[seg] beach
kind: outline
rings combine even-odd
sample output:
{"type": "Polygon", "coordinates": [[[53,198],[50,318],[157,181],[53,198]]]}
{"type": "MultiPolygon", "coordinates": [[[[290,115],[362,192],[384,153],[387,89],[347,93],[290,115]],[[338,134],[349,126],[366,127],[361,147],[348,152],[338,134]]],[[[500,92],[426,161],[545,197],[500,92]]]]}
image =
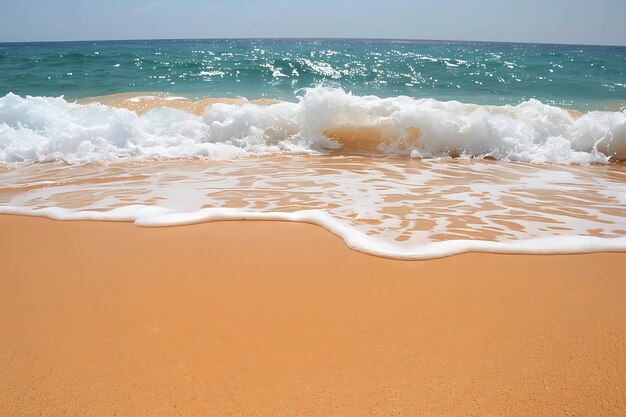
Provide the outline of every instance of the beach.
{"type": "Polygon", "coordinates": [[[626,119],[623,46],[581,45],[390,39],[223,39],[0,43],[0,417],[63,416],[126,417],[163,416],[299,416],[342,417],[385,416],[553,416],[626,416],[626,119]]]}
{"type": "Polygon", "coordinates": [[[342,240],[318,226],[300,223],[252,221],[215,222],[168,228],[144,228],[121,222],[57,221],[34,217],[2,215],[0,294],[0,415],[182,416],[254,416],[297,415],[315,416],[412,415],[455,416],[461,415],[622,416],[626,409],[626,253],[602,253],[578,255],[507,255],[470,253],[426,261],[391,260],[352,251],[342,240]]]}

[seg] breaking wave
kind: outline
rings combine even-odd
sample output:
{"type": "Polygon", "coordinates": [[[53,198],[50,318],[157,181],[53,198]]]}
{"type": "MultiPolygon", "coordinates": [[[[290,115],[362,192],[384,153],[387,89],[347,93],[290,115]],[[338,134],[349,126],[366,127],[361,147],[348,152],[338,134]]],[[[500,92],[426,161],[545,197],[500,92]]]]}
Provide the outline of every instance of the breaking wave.
{"type": "Polygon", "coordinates": [[[0,163],[7,164],[58,161],[74,164],[121,161],[133,158],[177,158],[200,157],[223,159],[281,153],[381,153],[420,158],[473,157],[525,162],[566,164],[605,163],[616,160],[626,160],[626,109],[618,112],[596,111],[581,114],[531,100],[512,106],[487,106],[429,99],[415,99],[403,96],[384,98],[372,96],[356,96],[339,89],[317,87],[303,90],[298,102],[279,102],[268,106],[245,101],[241,104],[216,103],[206,108],[202,116],[167,107],[155,108],[140,115],[127,109],[109,107],[98,103],[83,105],[67,101],[63,98],[19,96],[10,93],[0,99],[0,163]]]}

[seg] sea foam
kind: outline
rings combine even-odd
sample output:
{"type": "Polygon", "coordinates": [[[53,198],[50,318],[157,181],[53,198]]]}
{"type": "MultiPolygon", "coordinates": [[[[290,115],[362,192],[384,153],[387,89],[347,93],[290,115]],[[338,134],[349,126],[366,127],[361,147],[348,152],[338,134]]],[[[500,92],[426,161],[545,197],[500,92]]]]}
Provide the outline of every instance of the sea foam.
{"type": "Polygon", "coordinates": [[[609,160],[626,160],[626,109],[619,112],[597,111],[579,114],[531,100],[512,106],[484,106],[451,101],[397,97],[356,96],[339,89],[317,87],[303,90],[297,102],[282,102],[267,106],[246,102],[242,105],[217,103],[207,108],[201,117],[172,108],[157,108],[140,115],[125,109],[107,107],[97,103],[85,105],[69,102],[62,98],[19,96],[10,93],[0,99],[0,164],[64,161],[71,164],[121,161],[130,159],[206,157],[212,159],[229,159],[248,156],[290,153],[366,152],[401,155],[419,158],[460,157],[486,157],[499,160],[565,164],[605,163],[609,160]]]}
{"type": "Polygon", "coordinates": [[[0,213],[42,216],[63,220],[129,221],[141,226],[172,226],[220,220],[279,220],[318,224],[339,236],[352,248],[375,255],[405,259],[425,259],[472,251],[515,253],[577,253],[626,250],[626,172],[620,164],[594,165],[543,165],[483,160],[384,158],[365,158],[360,156],[314,155],[290,156],[263,158],[246,158],[235,160],[176,160],[150,161],[127,164],[36,164],[15,166],[0,174],[0,213]]]}

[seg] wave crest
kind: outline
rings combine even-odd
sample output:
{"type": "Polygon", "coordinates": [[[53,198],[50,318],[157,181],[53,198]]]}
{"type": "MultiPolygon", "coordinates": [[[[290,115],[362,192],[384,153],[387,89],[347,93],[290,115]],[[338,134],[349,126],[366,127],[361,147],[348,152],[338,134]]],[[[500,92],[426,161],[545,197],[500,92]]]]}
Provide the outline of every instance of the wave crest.
{"type": "Polygon", "coordinates": [[[394,154],[425,158],[438,157],[488,157],[496,159],[540,163],[604,163],[610,160],[626,160],[626,110],[619,112],[598,111],[580,114],[532,100],[513,106],[483,106],[452,101],[444,102],[431,99],[414,99],[407,97],[380,98],[373,96],[356,96],[339,89],[316,87],[304,91],[297,103],[283,102],[270,105],[261,105],[245,101],[241,104],[212,103],[200,117],[174,108],[156,108],[140,115],[128,110],[96,104],[83,105],[66,101],[62,98],[19,96],[10,93],[0,99],[0,162],[6,164],[63,160],[71,164],[114,161],[145,157],[180,158],[200,156],[221,159],[289,152],[360,152],[394,154]]]}

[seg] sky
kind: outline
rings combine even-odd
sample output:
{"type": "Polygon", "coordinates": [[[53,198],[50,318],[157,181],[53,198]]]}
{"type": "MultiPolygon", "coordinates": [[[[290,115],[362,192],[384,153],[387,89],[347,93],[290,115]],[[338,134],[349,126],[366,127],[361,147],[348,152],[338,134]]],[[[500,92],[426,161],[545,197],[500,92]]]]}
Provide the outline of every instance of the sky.
{"type": "Polygon", "coordinates": [[[375,38],[465,40],[618,45],[626,45],[625,0],[411,0],[207,0],[0,0],[0,42],[32,41],[196,38],[251,38],[268,37],[375,38]]]}

